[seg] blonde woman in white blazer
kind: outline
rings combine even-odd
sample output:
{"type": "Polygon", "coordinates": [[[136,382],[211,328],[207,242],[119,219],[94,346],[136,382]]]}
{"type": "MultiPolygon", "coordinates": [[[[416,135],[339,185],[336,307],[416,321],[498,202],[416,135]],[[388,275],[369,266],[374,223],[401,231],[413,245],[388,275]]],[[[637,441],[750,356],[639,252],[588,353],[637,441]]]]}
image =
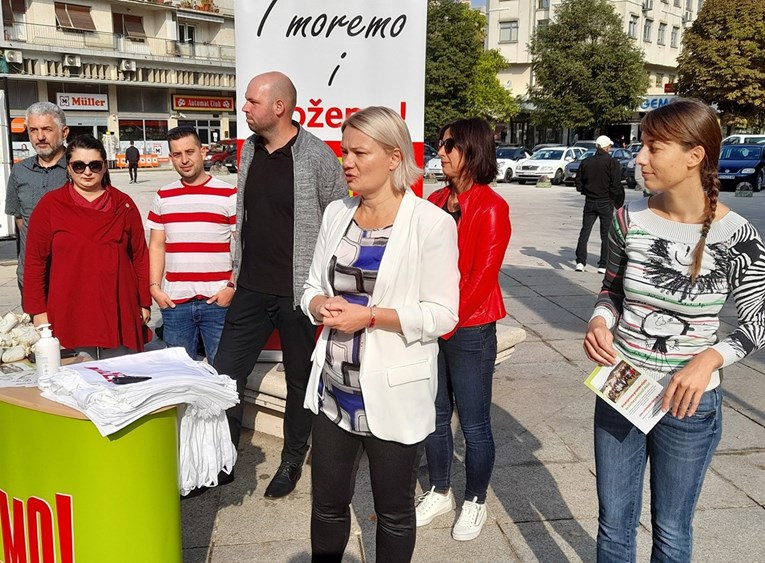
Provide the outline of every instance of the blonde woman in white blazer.
{"type": "Polygon", "coordinates": [[[458,319],[459,279],[455,221],[443,211],[415,195],[408,188],[421,173],[414,160],[410,135],[403,120],[391,109],[371,106],[354,114],[344,123],[342,144],[344,173],[350,189],[358,196],[330,203],[325,212],[301,306],[311,320],[324,326],[315,350],[304,406],[315,412],[312,443],[312,471],[313,505],[311,524],[312,549],[314,561],[341,561],[350,533],[350,507],[361,450],[367,451],[377,519],[377,560],[394,563],[410,561],[415,544],[416,526],[414,500],[420,443],[435,429],[438,337],[451,331],[458,319]]]}

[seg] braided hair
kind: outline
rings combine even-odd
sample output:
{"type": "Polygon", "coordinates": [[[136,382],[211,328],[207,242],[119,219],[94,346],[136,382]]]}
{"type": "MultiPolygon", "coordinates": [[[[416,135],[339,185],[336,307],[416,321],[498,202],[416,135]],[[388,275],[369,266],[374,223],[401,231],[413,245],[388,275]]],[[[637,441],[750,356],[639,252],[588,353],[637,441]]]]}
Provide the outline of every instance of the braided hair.
{"type": "Polygon", "coordinates": [[[699,275],[707,237],[715,217],[720,189],[720,184],[717,172],[722,135],[716,111],[698,99],[688,98],[680,98],[645,115],[641,123],[643,132],[656,139],[669,142],[677,142],[687,150],[700,146],[705,150],[705,156],[699,170],[700,177],[706,201],[704,221],[702,225],[700,238],[694,249],[689,274],[693,284],[699,275]]]}

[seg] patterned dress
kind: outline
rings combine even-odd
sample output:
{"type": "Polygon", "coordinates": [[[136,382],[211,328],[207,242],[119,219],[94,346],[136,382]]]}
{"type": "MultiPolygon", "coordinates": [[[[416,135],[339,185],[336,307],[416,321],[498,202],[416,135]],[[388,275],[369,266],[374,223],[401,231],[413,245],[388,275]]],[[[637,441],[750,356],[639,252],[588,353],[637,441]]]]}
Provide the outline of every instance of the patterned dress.
{"type": "MultiPolygon", "coordinates": [[[[359,382],[360,362],[365,341],[366,328],[349,335],[332,329],[329,334],[326,357],[318,392],[320,410],[341,428],[354,434],[371,435],[368,427],[361,387],[359,382]]],[[[369,307],[381,261],[393,226],[366,231],[352,221],[329,264],[329,280],[336,295],[341,296],[350,303],[369,307]]]]}

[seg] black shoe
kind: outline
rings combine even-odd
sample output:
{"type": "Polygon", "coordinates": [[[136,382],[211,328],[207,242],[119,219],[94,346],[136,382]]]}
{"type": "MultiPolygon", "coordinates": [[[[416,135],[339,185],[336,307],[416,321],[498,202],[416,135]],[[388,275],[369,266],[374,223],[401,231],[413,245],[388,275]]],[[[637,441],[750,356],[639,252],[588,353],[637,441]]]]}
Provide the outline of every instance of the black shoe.
{"type": "Polygon", "coordinates": [[[285,496],[292,492],[301,476],[302,472],[302,461],[283,461],[280,465],[276,473],[266,489],[264,496],[267,498],[280,498],[285,496]]]}

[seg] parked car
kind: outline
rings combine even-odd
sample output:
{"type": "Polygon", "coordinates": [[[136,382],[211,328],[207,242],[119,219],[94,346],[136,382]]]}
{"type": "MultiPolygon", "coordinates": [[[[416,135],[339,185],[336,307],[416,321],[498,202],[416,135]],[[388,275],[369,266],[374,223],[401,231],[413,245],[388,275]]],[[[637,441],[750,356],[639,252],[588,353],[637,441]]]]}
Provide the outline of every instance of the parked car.
{"type": "Polygon", "coordinates": [[[581,141],[577,141],[571,146],[577,147],[581,147],[587,150],[590,149],[594,149],[596,148],[596,144],[595,140],[579,140],[581,141]]]}
{"type": "Polygon", "coordinates": [[[535,152],[526,160],[522,163],[518,164],[516,168],[516,176],[519,184],[525,184],[526,181],[538,181],[542,176],[546,176],[550,178],[553,184],[562,184],[564,177],[564,171],[566,164],[573,161],[583,153],[585,149],[578,147],[555,146],[555,147],[544,148],[535,152]]]}
{"type": "Polygon", "coordinates": [[[637,184],[635,176],[636,158],[637,157],[633,157],[627,164],[627,165],[623,172],[623,178],[626,184],[629,189],[637,189],[637,184]]]}
{"type": "Polygon", "coordinates": [[[739,144],[756,144],[765,143],[765,135],[759,134],[738,134],[725,137],[722,141],[722,145],[739,144]]]}
{"type": "Polygon", "coordinates": [[[629,145],[628,149],[633,156],[636,157],[638,152],[640,151],[642,147],[642,143],[640,142],[634,142],[629,145]]]}
{"type": "Polygon", "coordinates": [[[535,153],[540,150],[545,148],[558,147],[562,145],[559,143],[541,143],[534,146],[531,151],[532,154],[535,153]]]}
{"type": "Polygon", "coordinates": [[[229,172],[230,173],[234,174],[238,173],[238,156],[236,151],[227,157],[223,163],[229,172]]]}
{"type": "Polygon", "coordinates": [[[497,182],[511,182],[514,177],[516,168],[518,163],[528,158],[530,154],[524,147],[512,146],[501,146],[496,148],[497,168],[497,182]]]}
{"type": "MultiPolygon", "coordinates": [[[[567,164],[564,170],[564,182],[568,185],[573,185],[581,163],[584,159],[594,155],[596,151],[594,149],[590,149],[581,155],[573,162],[567,164]]],[[[632,156],[627,149],[619,148],[612,148],[608,154],[619,161],[622,168],[622,179],[624,179],[625,172],[628,162],[632,160],[632,156]]]]}
{"type": "Polygon", "coordinates": [[[748,188],[758,192],[765,186],[765,144],[729,144],[721,148],[718,170],[718,176],[722,189],[734,189],[740,186],[748,188]]]}
{"type": "Polygon", "coordinates": [[[428,160],[425,168],[425,176],[439,180],[443,179],[445,177],[443,171],[440,157],[435,157],[428,160]]]}
{"type": "Polygon", "coordinates": [[[438,157],[437,150],[428,144],[424,144],[424,162],[426,163],[433,158],[438,157]]]}
{"type": "Polygon", "coordinates": [[[212,143],[209,148],[204,160],[204,167],[205,171],[221,171],[226,167],[225,162],[232,154],[236,156],[237,146],[237,141],[234,139],[227,139],[216,143],[212,143]]]}

